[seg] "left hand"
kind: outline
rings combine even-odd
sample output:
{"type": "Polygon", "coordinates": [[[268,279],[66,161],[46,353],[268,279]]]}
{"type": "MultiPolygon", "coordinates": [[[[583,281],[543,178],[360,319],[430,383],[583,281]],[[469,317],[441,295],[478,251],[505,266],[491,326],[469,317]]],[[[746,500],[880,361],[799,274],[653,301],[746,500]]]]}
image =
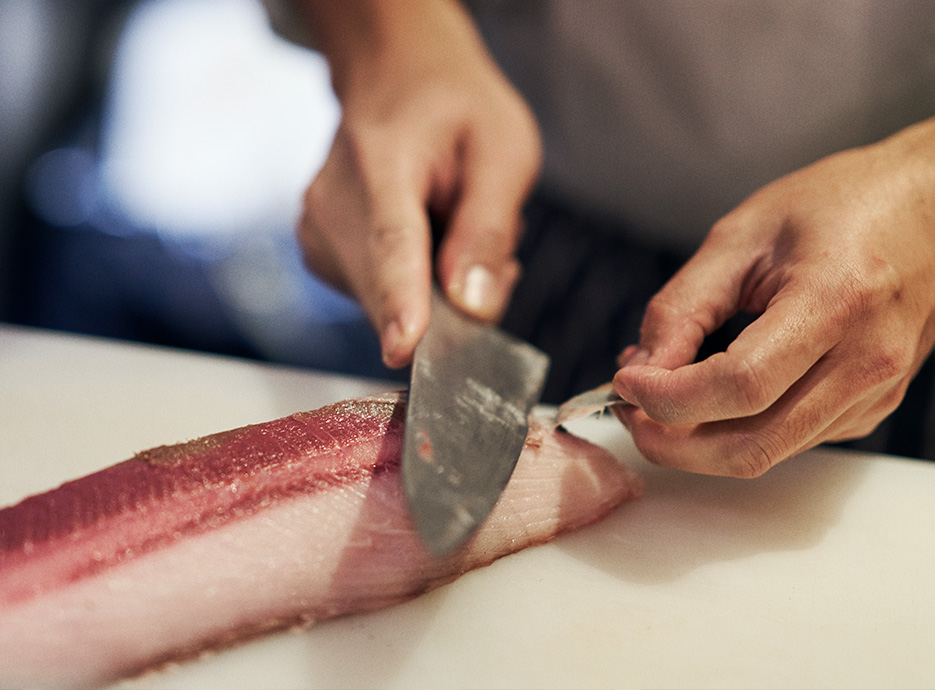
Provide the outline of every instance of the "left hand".
{"type": "Polygon", "coordinates": [[[650,302],[642,325],[640,343],[623,351],[614,384],[619,395],[636,405],[613,408],[632,434],[640,452],[657,464],[703,473],[747,477],[758,476],[777,463],[822,442],[856,438],[868,434],[899,405],[909,383],[935,344],[935,119],[929,119],[876,144],[835,154],[762,188],[715,225],[696,254],[650,302]],[[694,359],[704,338],[740,310],[760,315],[726,350],[694,364],[694,359]]]}

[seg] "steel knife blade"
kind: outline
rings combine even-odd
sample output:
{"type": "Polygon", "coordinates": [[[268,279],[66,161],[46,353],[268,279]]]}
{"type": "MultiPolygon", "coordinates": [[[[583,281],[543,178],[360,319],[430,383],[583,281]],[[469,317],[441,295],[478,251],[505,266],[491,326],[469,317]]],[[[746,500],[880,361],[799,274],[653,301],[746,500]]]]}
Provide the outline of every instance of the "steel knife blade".
{"type": "Polygon", "coordinates": [[[403,483],[414,523],[429,552],[440,557],[458,548],[488,516],[506,485],[520,455],[528,429],[528,413],[540,399],[550,359],[543,352],[489,324],[480,323],[455,308],[436,290],[433,294],[429,328],[415,349],[408,398],[402,458],[403,483]]]}

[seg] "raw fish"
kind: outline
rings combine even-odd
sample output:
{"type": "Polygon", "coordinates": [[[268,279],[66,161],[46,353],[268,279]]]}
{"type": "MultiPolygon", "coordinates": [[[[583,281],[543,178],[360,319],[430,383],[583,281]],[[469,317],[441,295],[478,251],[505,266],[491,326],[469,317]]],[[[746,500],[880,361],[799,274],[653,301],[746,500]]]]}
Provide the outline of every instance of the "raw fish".
{"type": "Polygon", "coordinates": [[[542,420],[532,419],[524,451],[506,491],[489,519],[466,545],[447,559],[434,559],[424,550],[411,525],[398,473],[405,404],[401,394],[352,399],[312,411],[143,452],[131,459],[0,510],[0,688],[93,688],[162,664],[273,630],[393,605],[440,586],[508,554],[601,519],[623,500],[640,495],[641,481],[609,453],[542,420]]]}

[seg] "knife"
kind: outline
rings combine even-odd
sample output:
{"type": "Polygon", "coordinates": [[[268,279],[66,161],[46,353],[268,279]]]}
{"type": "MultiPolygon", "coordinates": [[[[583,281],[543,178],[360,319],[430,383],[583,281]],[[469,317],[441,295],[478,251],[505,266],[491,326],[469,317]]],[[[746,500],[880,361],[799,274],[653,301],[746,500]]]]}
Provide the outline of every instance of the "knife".
{"type": "Polygon", "coordinates": [[[428,551],[439,558],[457,549],[488,516],[512,474],[526,438],[529,413],[540,397],[550,361],[547,355],[532,346],[488,324],[476,320],[457,310],[436,289],[432,296],[429,328],[415,349],[408,398],[402,458],[402,478],[413,522],[428,551]]]}

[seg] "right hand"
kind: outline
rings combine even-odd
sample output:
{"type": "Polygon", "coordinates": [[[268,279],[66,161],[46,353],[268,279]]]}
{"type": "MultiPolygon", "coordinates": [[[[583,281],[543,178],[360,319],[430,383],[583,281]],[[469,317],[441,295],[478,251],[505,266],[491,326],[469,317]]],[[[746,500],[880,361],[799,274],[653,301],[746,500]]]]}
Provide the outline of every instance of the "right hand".
{"type": "Polygon", "coordinates": [[[437,254],[436,277],[450,300],[464,310],[489,322],[501,317],[520,271],[514,254],[521,230],[521,207],[538,173],[542,154],[538,129],[529,108],[492,61],[465,10],[456,2],[399,3],[376,0],[378,18],[362,23],[333,50],[322,44],[331,63],[335,89],[342,106],[342,119],[327,160],[306,193],[299,235],[309,266],[323,279],[358,298],[379,336],[384,362],[390,367],[406,366],[428,323],[432,275],[429,212],[445,221],[444,236],[437,254]]]}

